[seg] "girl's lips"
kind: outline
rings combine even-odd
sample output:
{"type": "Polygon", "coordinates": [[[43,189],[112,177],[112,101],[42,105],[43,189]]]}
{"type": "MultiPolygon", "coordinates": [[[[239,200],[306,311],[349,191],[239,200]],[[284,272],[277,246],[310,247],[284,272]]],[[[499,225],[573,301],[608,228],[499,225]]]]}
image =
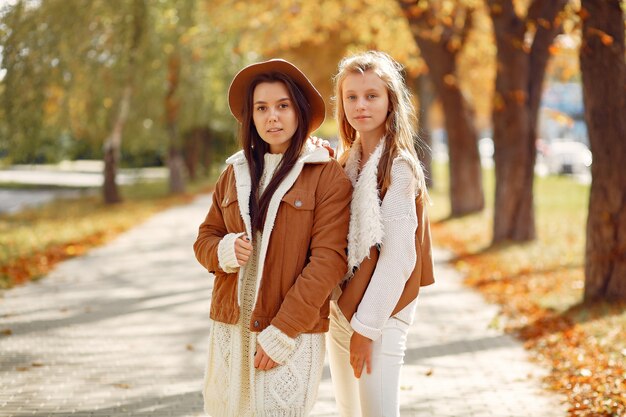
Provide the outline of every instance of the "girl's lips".
{"type": "Polygon", "coordinates": [[[368,116],[359,116],[355,117],[355,119],[360,120],[364,119],[368,119],[370,117],[368,116]]]}
{"type": "Polygon", "coordinates": [[[269,133],[273,133],[281,131],[283,129],[275,128],[271,128],[273,129],[268,129],[267,132],[269,133]]]}

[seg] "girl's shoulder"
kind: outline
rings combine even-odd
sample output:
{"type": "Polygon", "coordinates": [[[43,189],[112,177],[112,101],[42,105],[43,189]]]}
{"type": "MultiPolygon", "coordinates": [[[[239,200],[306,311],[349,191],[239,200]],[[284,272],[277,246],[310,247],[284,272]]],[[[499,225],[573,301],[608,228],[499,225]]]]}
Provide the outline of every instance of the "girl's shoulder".
{"type": "Polygon", "coordinates": [[[323,184],[329,185],[333,183],[346,181],[344,182],[351,183],[348,177],[340,163],[335,158],[330,158],[329,160],[323,163],[312,166],[311,168],[317,171],[317,175],[319,176],[319,182],[323,184]]]}
{"type": "Polygon", "coordinates": [[[394,176],[404,178],[408,177],[412,177],[416,179],[416,180],[423,176],[423,172],[422,167],[420,163],[413,155],[408,152],[400,150],[394,159],[392,164],[391,173],[391,180],[394,181],[394,176]]]}
{"type": "Polygon", "coordinates": [[[401,188],[406,187],[412,190],[426,201],[430,202],[425,181],[425,175],[422,164],[416,157],[416,156],[408,152],[404,152],[400,151],[393,161],[391,172],[391,182],[401,183],[399,185],[401,188]]]}
{"type": "Polygon", "coordinates": [[[234,168],[232,164],[227,164],[217,179],[215,189],[221,189],[227,187],[229,183],[234,183],[235,181],[234,168]]]}

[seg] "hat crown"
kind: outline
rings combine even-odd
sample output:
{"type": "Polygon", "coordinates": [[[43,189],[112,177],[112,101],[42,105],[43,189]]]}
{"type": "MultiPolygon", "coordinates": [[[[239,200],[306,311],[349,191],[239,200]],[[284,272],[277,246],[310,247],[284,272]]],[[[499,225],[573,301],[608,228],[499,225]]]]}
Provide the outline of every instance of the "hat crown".
{"type": "Polygon", "coordinates": [[[242,124],[243,118],[243,111],[246,99],[248,95],[248,91],[253,81],[258,75],[276,72],[284,74],[291,78],[294,82],[302,91],[310,105],[311,112],[309,133],[317,129],[323,123],[325,116],[325,104],[321,95],[304,73],[293,64],[283,59],[277,58],[249,65],[245,67],[236,74],[230,85],[228,94],[229,108],[234,117],[242,124]]]}

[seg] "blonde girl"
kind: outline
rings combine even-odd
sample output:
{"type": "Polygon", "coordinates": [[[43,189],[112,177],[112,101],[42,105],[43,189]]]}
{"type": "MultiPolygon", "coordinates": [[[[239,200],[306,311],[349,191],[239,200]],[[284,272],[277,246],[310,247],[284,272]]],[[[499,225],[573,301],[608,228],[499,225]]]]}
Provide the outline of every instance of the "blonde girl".
{"type": "Polygon", "coordinates": [[[401,66],[385,53],[370,50],[341,60],[335,80],[336,114],[343,151],[339,159],[353,185],[348,243],[348,272],[341,286],[341,294],[336,302],[331,302],[331,322],[328,343],[331,374],[337,403],[342,417],[369,416],[399,416],[399,380],[409,327],[414,319],[417,295],[420,287],[434,283],[429,224],[424,205],[428,199],[423,171],[415,150],[416,130],[415,113],[408,90],[403,79],[401,66]]]}
{"type": "Polygon", "coordinates": [[[304,74],[290,62],[277,59],[249,65],[237,74],[231,84],[228,97],[231,111],[240,124],[241,151],[230,157],[216,185],[212,205],[200,229],[194,248],[197,259],[214,277],[210,311],[211,325],[208,359],[203,392],[205,412],[214,417],[298,417],[308,415],[315,401],[324,361],[324,332],[328,331],[330,295],[347,271],[346,252],[351,185],[338,162],[331,158],[326,149],[309,144],[306,139],[324,120],[325,108],[323,99],[304,74]]]}

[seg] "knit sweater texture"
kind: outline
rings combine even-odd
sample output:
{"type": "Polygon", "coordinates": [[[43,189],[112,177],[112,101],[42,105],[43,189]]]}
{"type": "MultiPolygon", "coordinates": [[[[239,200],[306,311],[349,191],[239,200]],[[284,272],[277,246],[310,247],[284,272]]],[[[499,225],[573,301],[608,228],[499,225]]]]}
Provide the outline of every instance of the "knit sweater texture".
{"type": "MultiPolygon", "coordinates": [[[[352,329],[374,341],[381,336],[383,325],[390,317],[415,266],[416,258],[415,235],[418,225],[415,201],[418,191],[414,168],[406,157],[399,157],[394,160],[391,171],[391,182],[381,203],[376,187],[377,179],[377,169],[382,152],[382,140],[362,169],[357,170],[361,154],[360,142],[356,142],[346,166],[346,172],[353,182],[354,190],[351,211],[350,236],[354,236],[353,251],[367,253],[372,243],[380,246],[380,255],[372,278],[357,310],[351,320],[352,329]]],[[[416,299],[393,316],[411,325],[415,315],[416,299]]],[[[360,261],[363,257],[360,255],[354,262],[360,261]]]]}
{"type": "MultiPolygon", "coordinates": [[[[259,334],[249,331],[249,325],[255,302],[256,279],[259,262],[259,247],[253,243],[253,252],[243,270],[243,281],[240,289],[241,311],[239,322],[235,325],[213,321],[209,341],[209,352],[203,394],[206,413],[214,417],[245,417],[249,416],[294,417],[307,416],[314,404],[323,367],[324,353],[324,334],[302,334],[292,339],[272,325],[259,334]],[[253,365],[257,343],[261,343],[262,347],[271,358],[280,364],[268,371],[257,371],[253,365]]],[[[230,234],[225,236],[219,247],[218,254],[221,267],[233,270],[239,268],[234,252],[234,242],[241,234],[230,234]]],[[[266,154],[264,171],[260,183],[260,193],[266,188],[282,158],[282,154],[266,154]]],[[[258,231],[252,242],[261,242],[262,235],[258,231]]]]}

